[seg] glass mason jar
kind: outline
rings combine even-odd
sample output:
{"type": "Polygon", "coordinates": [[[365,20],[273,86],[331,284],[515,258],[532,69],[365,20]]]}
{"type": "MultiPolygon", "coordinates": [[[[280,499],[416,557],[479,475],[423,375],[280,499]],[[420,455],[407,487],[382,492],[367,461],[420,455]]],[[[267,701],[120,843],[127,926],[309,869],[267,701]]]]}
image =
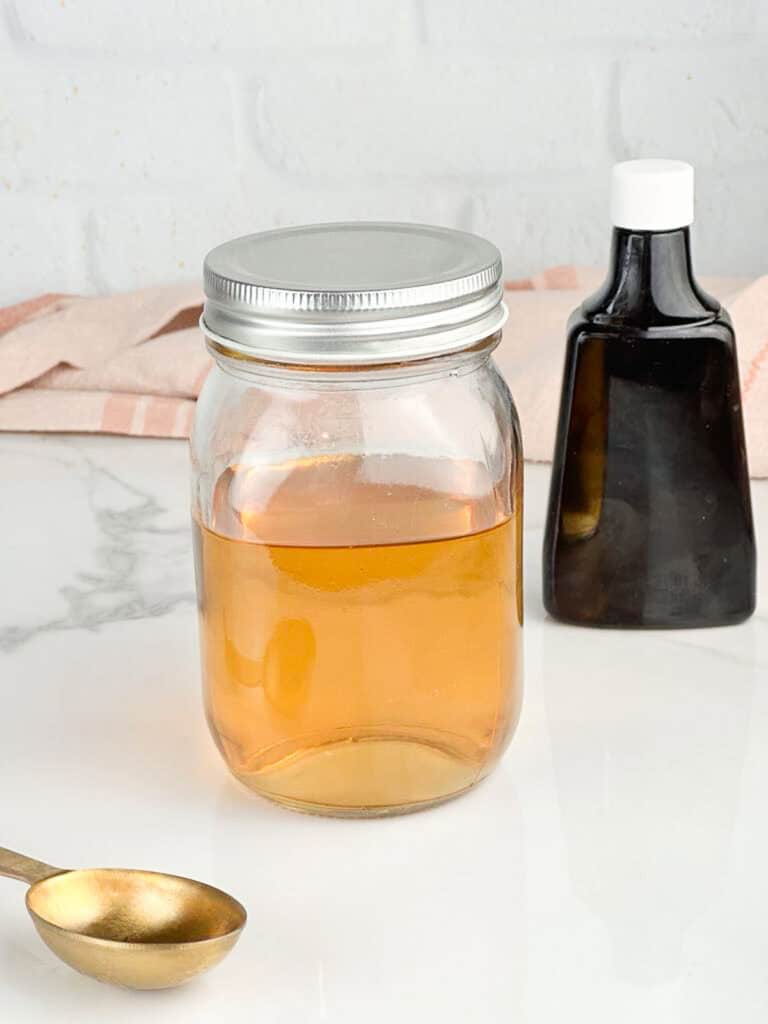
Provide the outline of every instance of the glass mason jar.
{"type": "Polygon", "coordinates": [[[335,224],[269,232],[228,242],[209,253],[205,265],[206,301],[202,322],[215,363],[199,400],[193,437],[193,507],[204,685],[209,727],[232,773],[250,788],[282,804],[306,811],[347,816],[381,815],[421,808],[458,795],[480,781],[496,763],[517,724],[521,702],[521,583],[522,463],[520,433],[512,398],[491,357],[504,319],[500,257],[495,247],[475,236],[440,228],[392,224],[335,224]]]}

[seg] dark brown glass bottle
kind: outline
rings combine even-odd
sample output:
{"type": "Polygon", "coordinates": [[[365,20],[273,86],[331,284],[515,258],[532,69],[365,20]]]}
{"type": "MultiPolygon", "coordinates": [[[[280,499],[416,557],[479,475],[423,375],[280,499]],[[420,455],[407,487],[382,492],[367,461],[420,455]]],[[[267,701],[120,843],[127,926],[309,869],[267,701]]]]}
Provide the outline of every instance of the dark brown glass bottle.
{"type": "Polygon", "coordinates": [[[613,236],[611,268],[604,286],[572,315],[568,327],[566,361],[544,546],[544,603],[551,616],[567,622],[591,626],[660,628],[713,626],[738,623],[752,614],[755,604],[755,548],[734,333],[728,313],[698,286],[691,271],[689,228],[653,231],[616,227],[613,236]]]}

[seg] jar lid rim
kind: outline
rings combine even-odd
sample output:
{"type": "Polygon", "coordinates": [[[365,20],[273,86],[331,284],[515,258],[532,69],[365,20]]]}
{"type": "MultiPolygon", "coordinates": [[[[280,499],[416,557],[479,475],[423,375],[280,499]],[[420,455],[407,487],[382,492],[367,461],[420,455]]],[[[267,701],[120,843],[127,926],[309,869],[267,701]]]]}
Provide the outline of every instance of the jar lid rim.
{"type": "Polygon", "coordinates": [[[242,354],[281,356],[286,362],[363,363],[422,358],[427,348],[435,355],[471,345],[499,328],[505,314],[501,300],[502,259],[497,248],[479,236],[447,228],[396,222],[342,222],[278,229],[238,238],[214,248],[205,259],[204,274],[206,301],[201,323],[208,336],[242,354]]]}

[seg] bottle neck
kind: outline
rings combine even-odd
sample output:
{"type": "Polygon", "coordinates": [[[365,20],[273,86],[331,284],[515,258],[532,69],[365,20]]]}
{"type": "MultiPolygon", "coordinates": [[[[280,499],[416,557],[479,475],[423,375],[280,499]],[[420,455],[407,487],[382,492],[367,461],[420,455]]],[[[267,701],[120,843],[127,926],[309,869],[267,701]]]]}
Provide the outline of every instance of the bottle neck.
{"type": "Polygon", "coordinates": [[[693,275],[689,227],[667,231],[640,231],[616,227],[613,231],[610,266],[607,278],[600,290],[584,302],[584,314],[598,322],[619,320],[624,323],[643,328],[678,325],[712,319],[720,309],[719,303],[700,288],[693,275]]]}

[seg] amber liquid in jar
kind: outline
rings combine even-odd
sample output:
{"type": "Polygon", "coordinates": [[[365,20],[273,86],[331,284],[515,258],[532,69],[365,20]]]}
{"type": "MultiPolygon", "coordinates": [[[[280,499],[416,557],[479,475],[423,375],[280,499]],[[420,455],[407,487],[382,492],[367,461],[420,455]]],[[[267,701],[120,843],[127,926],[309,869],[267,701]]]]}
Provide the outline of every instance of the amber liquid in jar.
{"type": "Polygon", "coordinates": [[[429,463],[426,459],[332,455],[267,467],[230,466],[216,482],[210,528],[196,523],[196,559],[201,607],[201,640],[207,713],[212,732],[232,772],[250,788],[282,804],[308,811],[355,816],[400,812],[434,804],[469,789],[493,767],[518,719],[521,700],[520,494],[502,496],[486,492],[478,498],[455,497],[456,481],[471,495],[474,465],[429,463]]]}

